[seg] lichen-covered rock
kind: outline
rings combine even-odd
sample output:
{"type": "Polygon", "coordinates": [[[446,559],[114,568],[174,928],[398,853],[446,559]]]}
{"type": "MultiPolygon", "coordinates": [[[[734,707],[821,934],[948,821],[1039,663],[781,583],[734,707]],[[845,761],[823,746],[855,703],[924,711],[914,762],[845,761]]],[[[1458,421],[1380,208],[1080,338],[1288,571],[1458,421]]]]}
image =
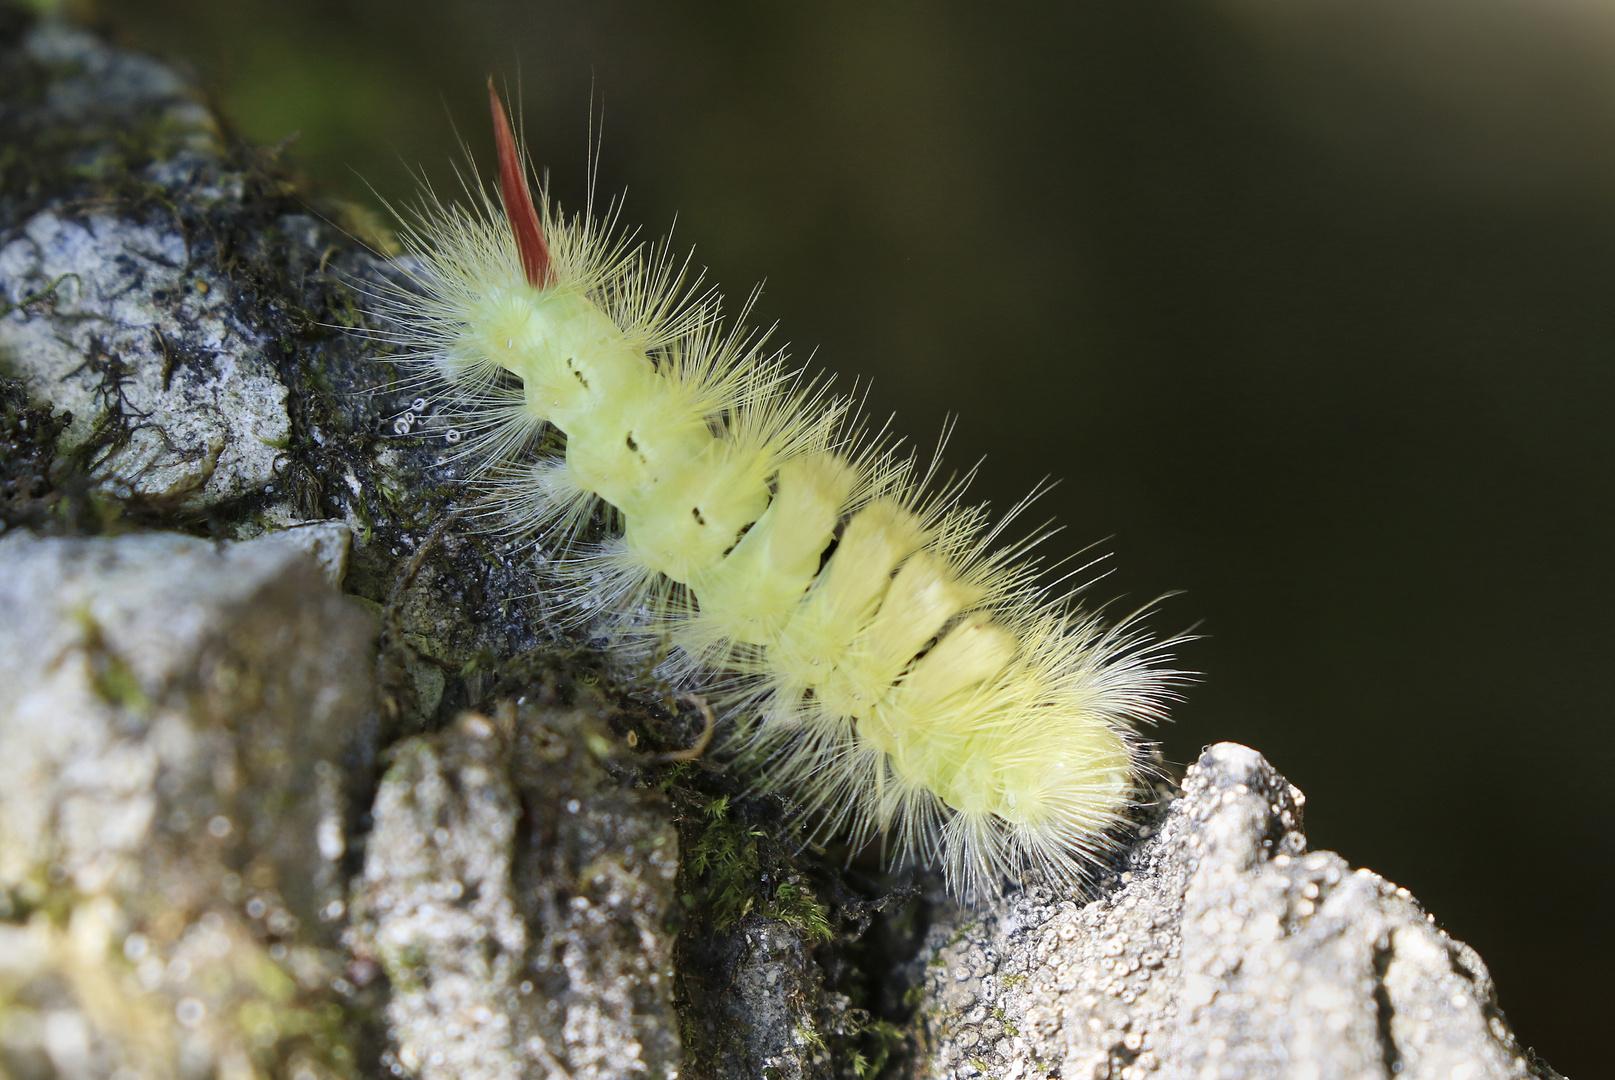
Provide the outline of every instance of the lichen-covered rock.
{"type": "MultiPolygon", "coordinates": [[[[31,395],[72,413],[63,449],[83,449],[98,475],[143,495],[201,506],[261,491],[273,482],[291,434],[284,387],[266,356],[265,336],[236,315],[232,283],[208,260],[195,259],[187,232],[162,215],[130,215],[128,206],[71,203],[60,188],[45,205],[8,227],[0,237],[0,372],[24,378],[31,395]]],[[[157,147],[166,155],[147,162],[134,179],[147,185],[146,199],[183,196],[190,201],[218,202],[241,198],[240,183],[204,168],[219,154],[216,128],[207,112],[171,70],[148,58],[107,49],[89,35],[47,23],[29,31],[12,62],[65,72],[31,108],[14,101],[0,118],[0,127],[14,137],[60,131],[127,137],[127,128],[162,128],[157,147]]],[[[69,161],[90,170],[107,157],[108,148],[87,136],[69,161]]]]}
{"type": "Polygon", "coordinates": [[[92,539],[34,538],[18,533],[0,539],[0,1030],[0,1075],[35,1078],[250,1076],[263,1069],[318,1078],[354,1075],[353,1032],[343,1030],[343,962],[332,927],[343,911],[348,767],[371,727],[373,623],[332,589],[301,543],[272,537],[231,545],[161,532],[92,539]]]}
{"type": "Polygon", "coordinates": [[[677,1076],[681,1052],[673,996],[671,919],[676,911],[677,839],[661,796],[626,785],[610,764],[621,751],[598,718],[598,703],[586,701],[575,707],[511,706],[494,718],[467,712],[441,735],[402,742],[378,794],[363,876],[355,883],[352,946],[357,954],[378,961],[393,985],[386,1013],[399,1069],[428,1080],[498,1080],[515,1076],[583,1080],[677,1076]]]}
{"type": "Polygon", "coordinates": [[[345,579],[353,535],[344,523],[329,521],[313,521],[270,532],[260,532],[255,535],[273,543],[303,553],[311,558],[328,584],[334,588],[341,588],[345,579]]]}
{"type": "Polygon", "coordinates": [[[1301,794],[1249,748],[1227,743],[1211,747],[1188,772],[1181,796],[1147,826],[1116,888],[1086,905],[1036,889],[1012,896],[1000,910],[956,913],[933,924],[918,970],[924,990],[919,1014],[927,1048],[915,1071],[923,1076],[1239,1080],[1274,1077],[1341,1078],[1525,1078],[1533,1065],[1505,1024],[1486,968],[1472,949],[1444,935],[1405,891],[1329,852],[1307,852],[1300,820],[1301,794]]]}

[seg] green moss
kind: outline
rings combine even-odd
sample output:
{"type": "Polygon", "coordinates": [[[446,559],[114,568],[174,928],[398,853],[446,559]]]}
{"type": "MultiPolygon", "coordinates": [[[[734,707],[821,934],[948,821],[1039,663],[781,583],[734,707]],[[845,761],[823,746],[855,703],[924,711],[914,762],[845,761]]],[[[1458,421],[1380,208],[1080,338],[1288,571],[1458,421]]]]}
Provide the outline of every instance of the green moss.
{"type": "Polygon", "coordinates": [[[15,304],[9,303],[0,295],[0,317],[4,317],[14,311],[44,300],[54,301],[56,292],[64,281],[70,278],[82,289],[82,280],[79,274],[69,271],[56,278],[48,285],[24,297],[15,304]]]}
{"type": "Polygon", "coordinates": [[[904,1032],[897,1025],[885,1020],[870,1019],[849,1033],[859,1044],[858,1048],[849,1052],[849,1061],[856,1076],[861,1080],[872,1080],[883,1072],[895,1053],[907,1041],[904,1032]]]}
{"type": "Polygon", "coordinates": [[[833,939],[833,930],[827,912],[810,889],[798,883],[786,882],[778,886],[773,897],[761,907],[761,915],[780,920],[794,927],[807,939],[828,942],[833,939]]]}
{"type": "Polygon", "coordinates": [[[666,793],[677,787],[686,786],[697,772],[700,767],[693,761],[678,761],[668,765],[661,770],[657,786],[660,791],[666,793]]]}
{"type": "Polygon", "coordinates": [[[482,672],[496,671],[499,666],[499,660],[495,653],[486,646],[480,646],[472,654],[460,667],[459,675],[463,679],[482,672]]]}
{"type": "Polygon", "coordinates": [[[805,1018],[794,1028],[794,1033],[803,1045],[822,1050],[826,1047],[823,1037],[813,1025],[809,1019],[805,1018]]]}
{"type": "Polygon", "coordinates": [[[809,941],[830,941],[834,935],[828,912],[810,888],[793,878],[778,885],[770,896],[764,891],[758,840],[766,834],[741,822],[731,809],[727,796],[712,799],[705,807],[703,828],[687,852],[687,863],[692,876],[699,880],[714,926],[724,928],[749,913],[786,923],[809,941]]]}
{"type": "Polygon", "coordinates": [[[705,824],[688,854],[688,864],[692,875],[700,879],[705,888],[707,905],[715,925],[720,928],[730,925],[753,908],[759,885],[759,865],[757,839],[762,833],[745,825],[731,815],[727,796],[712,799],[705,809],[705,824]]]}

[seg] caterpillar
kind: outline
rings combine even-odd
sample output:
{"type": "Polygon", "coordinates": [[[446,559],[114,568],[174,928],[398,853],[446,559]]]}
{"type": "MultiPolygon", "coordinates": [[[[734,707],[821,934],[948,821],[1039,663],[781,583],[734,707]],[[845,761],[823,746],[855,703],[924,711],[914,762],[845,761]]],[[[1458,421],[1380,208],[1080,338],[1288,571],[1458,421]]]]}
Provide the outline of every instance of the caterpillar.
{"type": "Polygon", "coordinates": [[[534,201],[526,157],[492,81],[488,83],[498,161],[497,194],[472,168],[465,182],[471,208],[426,194],[400,225],[406,282],[375,295],[383,341],[448,389],[458,415],[456,432],[495,527],[544,547],[545,573],[581,619],[605,618],[624,641],[665,643],[667,673],[683,683],[699,678],[728,719],[724,746],[787,795],[822,834],[845,833],[856,848],[881,835],[889,860],[939,863],[955,896],[990,897],[1031,869],[1059,886],[1080,886],[1136,796],[1146,757],[1138,726],[1162,719],[1180,675],[1166,666],[1169,646],[1140,630],[1136,614],[1111,626],[1040,584],[1029,541],[994,547],[1025,502],[998,521],[960,497],[968,477],[938,483],[939,459],[927,466],[859,423],[852,400],[805,376],[745,326],[746,311],[726,325],[718,296],[662,245],[643,246],[617,228],[617,213],[564,215],[541,181],[534,201]],[[600,514],[612,524],[605,541],[585,534],[600,514]]]}

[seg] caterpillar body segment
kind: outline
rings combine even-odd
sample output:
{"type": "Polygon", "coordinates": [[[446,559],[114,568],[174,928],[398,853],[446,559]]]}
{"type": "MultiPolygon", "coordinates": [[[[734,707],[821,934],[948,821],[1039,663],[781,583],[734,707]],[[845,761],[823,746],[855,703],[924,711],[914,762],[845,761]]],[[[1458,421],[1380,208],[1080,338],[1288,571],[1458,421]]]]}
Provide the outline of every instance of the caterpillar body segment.
{"type": "Polygon", "coordinates": [[[415,260],[414,287],[379,298],[405,358],[427,361],[454,389],[498,526],[559,547],[554,566],[586,612],[615,611],[625,632],[668,639],[680,663],[715,675],[733,726],[727,741],[829,831],[847,829],[858,842],[883,832],[898,856],[941,861],[953,892],[989,895],[1030,865],[1067,885],[1079,881],[1133,797],[1142,766],[1135,724],[1160,719],[1177,677],[1130,619],[1111,629],[1036,587],[1022,547],[998,548],[984,508],[960,504],[956,486],[926,497],[928,475],[892,451],[866,447],[848,429],[849,402],[800,377],[743,330],[722,330],[715,295],[684,287],[680,268],[665,256],[609,239],[609,224],[561,216],[543,196],[535,204],[505,111],[490,87],[500,162],[498,203],[482,189],[481,214],[429,200],[403,237],[415,260]],[[587,547],[574,539],[599,502],[608,503],[621,536],[587,547]],[[543,431],[565,436],[562,455],[534,453],[543,431]]]}

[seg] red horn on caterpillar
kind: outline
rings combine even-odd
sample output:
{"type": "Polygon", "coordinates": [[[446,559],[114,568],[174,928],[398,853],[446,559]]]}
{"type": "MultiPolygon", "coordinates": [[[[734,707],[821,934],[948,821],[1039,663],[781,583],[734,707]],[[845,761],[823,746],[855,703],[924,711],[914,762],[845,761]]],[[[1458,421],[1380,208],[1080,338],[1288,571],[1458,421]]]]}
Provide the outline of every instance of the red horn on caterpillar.
{"type": "Polygon", "coordinates": [[[499,165],[500,189],[505,212],[518,248],[526,281],[535,288],[546,288],[553,282],[553,274],[550,253],[527,181],[524,167],[506,111],[490,76],[488,84],[499,165]]]}

